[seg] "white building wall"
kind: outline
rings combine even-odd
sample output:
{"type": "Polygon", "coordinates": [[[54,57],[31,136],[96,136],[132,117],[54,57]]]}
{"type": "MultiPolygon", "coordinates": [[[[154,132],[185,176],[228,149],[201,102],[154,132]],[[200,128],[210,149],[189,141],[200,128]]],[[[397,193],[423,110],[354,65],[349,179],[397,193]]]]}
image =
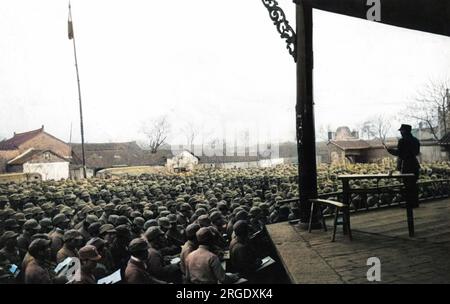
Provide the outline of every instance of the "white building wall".
{"type": "Polygon", "coordinates": [[[260,167],[264,168],[269,167],[273,167],[285,163],[285,160],[282,158],[276,158],[272,159],[268,159],[256,161],[246,162],[233,162],[219,163],[213,164],[205,163],[207,164],[202,164],[202,167],[207,168],[217,168],[232,169],[236,168],[237,169],[256,168],[260,167]]]}
{"type": "Polygon", "coordinates": [[[187,170],[188,171],[192,171],[198,164],[198,158],[194,156],[190,153],[186,151],[184,151],[179,154],[175,156],[171,159],[167,159],[166,166],[167,169],[172,171],[176,169],[180,169],[183,168],[187,170]]]}
{"type": "Polygon", "coordinates": [[[65,179],[69,178],[69,162],[53,162],[49,163],[27,163],[23,164],[23,173],[37,173],[41,174],[43,180],[52,180],[50,179],[56,180],[65,179]]]}
{"type": "Polygon", "coordinates": [[[426,146],[422,145],[420,148],[420,161],[423,162],[434,162],[447,160],[446,155],[446,154],[441,152],[441,147],[437,145],[430,146],[426,146]]]}
{"type": "Polygon", "coordinates": [[[273,159],[262,160],[258,161],[259,168],[260,167],[272,167],[278,165],[280,165],[284,163],[284,159],[282,158],[275,158],[273,159]]]}
{"type": "MultiPolygon", "coordinates": [[[[75,169],[71,169],[69,175],[71,179],[78,180],[83,179],[83,170],[82,168],[79,168],[75,169]]],[[[94,176],[94,170],[89,168],[86,168],[86,177],[89,178],[94,176]]]]}

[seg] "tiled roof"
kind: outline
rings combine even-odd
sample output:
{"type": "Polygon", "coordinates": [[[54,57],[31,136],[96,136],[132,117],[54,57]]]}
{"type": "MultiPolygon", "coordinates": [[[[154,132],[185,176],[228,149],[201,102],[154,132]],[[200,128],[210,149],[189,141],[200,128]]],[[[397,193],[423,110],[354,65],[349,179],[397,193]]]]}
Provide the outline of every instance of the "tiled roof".
{"type": "MultiPolygon", "coordinates": [[[[371,147],[372,148],[382,148],[383,146],[382,141],[379,139],[373,139],[371,140],[366,140],[366,141],[371,147]]],[[[386,138],[385,143],[388,146],[393,146],[397,145],[399,139],[391,137],[390,138],[386,138]]]]}
{"type": "MultiPolygon", "coordinates": [[[[85,148],[86,166],[89,168],[108,168],[120,166],[132,166],[155,165],[161,165],[165,164],[167,158],[172,157],[170,151],[160,150],[156,153],[150,153],[149,151],[141,149],[135,142],[127,142],[123,143],[86,143],[85,148]]],[[[82,153],[81,144],[71,144],[73,153],[73,160],[74,164],[82,164],[82,153]]]]}
{"type": "Polygon", "coordinates": [[[330,143],[335,145],[344,150],[367,149],[371,147],[369,143],[363,140],[331,140],[330,143]]]}
{"type": "Polygon", "coordinates": [[[37,135],[43,132],[43,127],[39,129],[22,133],[17,133],[11,138],[0,142],[0,150],[14,150],[18,149],[20,145],[33,138],[37,135]]]}
{"type": "Polygon", "coordinates": [[[27,162],[33,158],[34,156],[47,152],[51,153],[61,159],[66,160],[65,158],[50,150],[29,149],[23,153],[15,158],[9,161],[8,160],[8,165],[21,165],[27,162]]]}
{"type": "MultiPolygon", "coordinates": [[[[368,140],[356,139],[352,140],[348,139],[350,140],[332,140],[328,142],[332,144],[333,144],[344,150],[359,150],[373,148],[382,148],[383,146],[382,141],[379,139],[374,139],[368,140]]],[[[386,138],[386,142],[385,140],[386,145],[396,145],[397,143],[397,139],[395,138],[386,138]]]]}

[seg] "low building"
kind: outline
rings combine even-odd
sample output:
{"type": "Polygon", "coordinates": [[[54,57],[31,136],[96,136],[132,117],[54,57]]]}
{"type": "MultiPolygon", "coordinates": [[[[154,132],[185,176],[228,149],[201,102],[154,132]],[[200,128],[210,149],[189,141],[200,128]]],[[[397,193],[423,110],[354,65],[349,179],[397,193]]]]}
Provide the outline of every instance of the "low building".
{"type": "Polygon", "coordinates": [[[39,173],[43,180],[57,180],[69,178],[69,169],[70,161],[67,159],[50,150],[40,150],[31,148],[23,153],[7,162],[8,172],[39,173]]]}
{"type": "Polygon", "coordinates": [[[316,142],[316,160],[317,164],[325,163],[329,163],[331,162],[330,158],[330,154],[329,154],[327,142],[322,141],[320,142],[316,142]]]}
{"type": "MultiPolygon", "coordinates": [[[[341,163],[345,162],[356,163],[370,163],[377,162],[385,158],[393,158],[395,157],[388,153],[379,139],[362,140],[358,138],[356,132],[350,132],[349,128],[345,127],[340,127],[336,133],[331,133],[332,135],[327,145],[329,155],[331,163],[341,163]]],[[[445,148],[450,146],[450,135],[438,142],[429,128],[423,128],[421,124],[418,129],[412,129],[412,135],[416,137],[420,142],[421,146],[420,150],[420,154],[418,158],[420,162],[435,162],[448,160],[448,153],[445,148]]],[[[396,148],[399,138],[387,138],[385,142],[388,147],[396,148]]]]}
{"type": "Polygon", "coordinates": [[[421,145],[420,152],[419,160],[422,162],[429,162],[448,161],[448,151],[446,148],[446,142],[448,137],[444,136],[439,142],[436,137],[439,138],[439,134],[435,134],[437,128],[433,128],[433,129],[425,127],[423,123],[419,123],[419,127],[415,129],[412,129],[412,135],[419,139],[421,145]]]}
{"type": "MultiPolygon", "coordinates": [[[[142,166],[164,166],[167,159],[173,156],[170,150],[159,149],[155,154],[143,149],[134,141],[133,142],[111,143],[88,143],[84,144],[86,167],[91,170],[94,175],[99,171],[104,169],[121,167],[142,166]]],[[[73,152],[73,165],[82,166],[82,149],[81,144],[71,144],[73,152]]]]}
{"type": "MultiPolygon", "coordinates": [[[[355,163],[372,163],[381,161],[384,158],[392,158],[393,156],[387,152],[380,139],[365,140],[359,139],[348,139],[346,140],[330,140],[328,143],[329,156],[331,163],[338,164],[346,162],[355,163]]],[[[397,144],[397,138],[388,138],[385,145],[395,147],[397,144]]]]}
{"type": "Polygon", "coordinates": [[[167,159],[166,167],[169,171],[174,172],[183,172],[192,171],[197,166],[199,162],[199,158],[189,151],[186,150],[179,153],[172,158],[167,159]]]}
{"type": "MultiPolygon", "coordinates": [[[[388,153],[384,147],[382,141],[378,139],[364,140],[359,138],[358,132],[352,131],[347,127],[339,127],[335,133],[329,132],[329,140],[327,145],[330,163],[337,164],[341,164],[346,162],[355,163],[371,163],[381,161],[383,158],[394,157],[388,153]]],[[[389,146],[397,146],[397,138],[387,138],[385,143],[389,146]]]]}
{"type": "MultiPolygon", "coordinates": [[[[82,157],[81,144],[68,144],[63,141],[44,131],[44,125],[39,129],[22,133],[14,133],[13,137],[0,142],[0,173],[20,172],[23,173],[37,173],[42,174],[42,180],[68,178],[79,179],[83,177],[82,157]]],[[[170,150],[164,149],[159,149],[155,154],[143,149],[135,142],[126,142],[122,143],[85,143],[85,149],[86,171],[88,177],[94,176],[97,171],[110,168],[140,166],[164,166],[167,159],[173,156],[170,150]]]]}
{"type": "Polygon", "coordinates": [[[48,133],[44,131],[44,125],[41,128],[27,132],[19,133],[14,132],[13,137],[0,142],[0,173],[22,172],[25,173],[41,173],[43,180],[50,179],[57,179],[69,177],[69,166],[72,159],[72,150],[70,145],[48,133]]]}

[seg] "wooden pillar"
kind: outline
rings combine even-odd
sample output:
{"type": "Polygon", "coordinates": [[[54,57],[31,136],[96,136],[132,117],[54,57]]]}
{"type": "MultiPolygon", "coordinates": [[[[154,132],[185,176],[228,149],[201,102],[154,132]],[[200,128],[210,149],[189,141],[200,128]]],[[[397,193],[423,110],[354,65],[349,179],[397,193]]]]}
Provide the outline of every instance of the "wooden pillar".
{"type": "MultiPolygon", "coordinates": [[[[312,7],[305,4],[303,0],[295,0],[296,6],[296,41],[297,63],[297,90],[296,113],[297,141],[297,147],[299,167],[300,215],[300,224],[306,224],[309,222],[311,206],[309,199],[317,198],[317,175],[316,160],[315,133],[313,101],[313,34],[312,7]]],[[[317,216],[317,207],[313,218],[313,228],[322,228],[317,216]]]]}

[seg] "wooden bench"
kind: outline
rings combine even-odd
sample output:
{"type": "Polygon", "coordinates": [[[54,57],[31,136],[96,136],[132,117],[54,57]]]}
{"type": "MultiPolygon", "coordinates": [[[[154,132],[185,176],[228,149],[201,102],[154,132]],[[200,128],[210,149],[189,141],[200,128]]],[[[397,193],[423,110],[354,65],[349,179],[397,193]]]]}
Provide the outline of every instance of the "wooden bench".
{"type": "Polygon", "coordinates": [[[351,242],[352,238],[352,235],[350,223],[350,214],[348,205],[338,202],[330,200],[320,199],[310,199],[311,205],[311,210],[309,224],[308,228],[308,232],[311,233],[312,225],[312,221],[314,213],[315,206],[318,205],[319,207],[319,214],[322,225],[325,231],[327,231],[326,223],[323,214],[321,206],[323,205],[327,206],[331,206],[335,208],[335,214],[333,226],[332,242],[334,242],[338,223],[338,217],[340,211],[342,213],[343,221],[342,226],[343,224],[344,236],[347,232],[351,242]]]}

